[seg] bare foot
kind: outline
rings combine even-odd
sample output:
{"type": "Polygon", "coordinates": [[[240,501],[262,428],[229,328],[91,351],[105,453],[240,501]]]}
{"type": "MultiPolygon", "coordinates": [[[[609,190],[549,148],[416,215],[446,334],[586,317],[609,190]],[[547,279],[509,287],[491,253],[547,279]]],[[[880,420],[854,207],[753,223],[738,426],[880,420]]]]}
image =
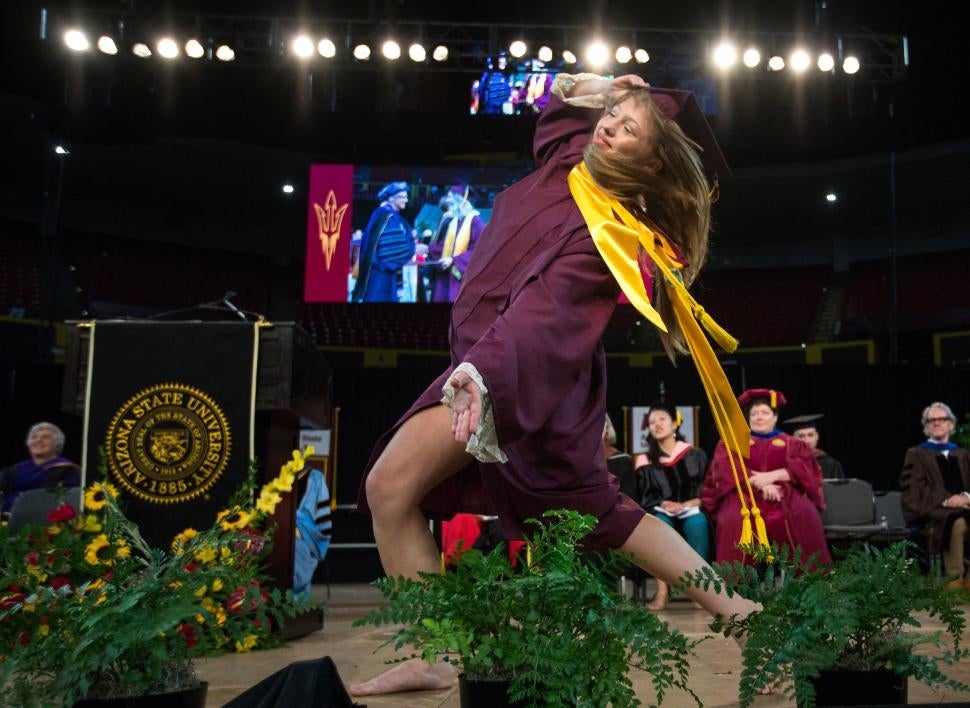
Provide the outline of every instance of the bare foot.
{"type": "Polygon", "coordinates": [[[657,593],[651,601],[646,604],[646,608],[651,611],[661,611],[667,608],[669,596],[666,594],[657,593]]]}
{"type": "Polygon", "coordinates": [[[357,696],[376,695],[409,691],[442,689],[452,687],[456,674],[456,669],[451,663],[439,662],[433,665],[427,663],[421,659],[416,658],[398,664],[368,681],[350,686],[350,694],[357,696]]]}

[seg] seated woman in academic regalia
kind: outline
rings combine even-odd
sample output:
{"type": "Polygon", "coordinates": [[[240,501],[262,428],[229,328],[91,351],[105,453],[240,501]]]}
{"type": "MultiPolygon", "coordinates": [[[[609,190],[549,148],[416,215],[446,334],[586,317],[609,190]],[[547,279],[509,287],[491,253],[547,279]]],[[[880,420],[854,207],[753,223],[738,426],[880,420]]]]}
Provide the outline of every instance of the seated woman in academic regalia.
{"type": "Polygon", "coordinates": [[[65,458],[60,456],[65,443],[65,435],[58,426],[47,422],[39,422],[31,427],[26,438],[26,445],[30,454],[28,459],[0,470],[0,498],[3,504],[0,508],[3,518],[7,518],[17,497],[23,492],[34,489],[54,489],[59,485],[65,487],[78,487],[81,482],[81,471],[78,465],[65,458]]]}
{"type": "MultiPolygon", "coordinates": [[[[786,400],[782,392],[769,389],[750,389],[739,395],[738,402],[747,413],[751,432],[750,459],[746,465],[758,507],[765,522],[769,542],[792,548],[801,546],[803,560],[818,552],[817,564],[830,564],[831,560],[819,511],[825,508],[823,495],[821,470],[807,445],[777,429],[779,407],[785,406],[786,400]]],[[[722,440],[717,446],[702,489],[702,502],[712,519],[715,529],[715,560],[750,562],[750,556],[738,549],[742,520],[740,502],[729,457],[722,440]]],[[[734,458],[734,469],[743,469],[738,459],[734,458]]]]}

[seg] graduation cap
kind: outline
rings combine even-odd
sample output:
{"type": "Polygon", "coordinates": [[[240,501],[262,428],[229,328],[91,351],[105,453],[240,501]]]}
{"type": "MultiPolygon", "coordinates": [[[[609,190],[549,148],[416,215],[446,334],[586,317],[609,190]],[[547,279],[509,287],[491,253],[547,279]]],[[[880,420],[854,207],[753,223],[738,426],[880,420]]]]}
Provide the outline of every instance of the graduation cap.
{"type": "Polygon", "coordinates": [[[731,171],[694,93],[684,90],[649,87],[649,94],[663,114],[677,123],[685,134],[701,148],[701,160],[706,170],[715,176],[730,177],[731,171]]]}
{"type": "Polygon", "coordinates": [[[798,430],[807,428],[818,429],[818,423],[824,416],[824,414],[805,414],[786,419],[781,423],[793,433],[798,430]]]}
{"type": "Polygon", "coordinates": [[[392,196],[402,192],[407,192],[409,188],[407,182],[401,181],[393,181],[382,188],[378,194],[378,199],[382,201],[392,196]]]}
{"type": "Polygon", "coordinates": [[[760,399],[766,400],[772,409],[776,409],[785,406],[787,401],[783,393],[773,389],[759,388],[757,389],[749,389],[743,392],[738,398],[738,402],[741,407],[745,407],[760,399]]]}

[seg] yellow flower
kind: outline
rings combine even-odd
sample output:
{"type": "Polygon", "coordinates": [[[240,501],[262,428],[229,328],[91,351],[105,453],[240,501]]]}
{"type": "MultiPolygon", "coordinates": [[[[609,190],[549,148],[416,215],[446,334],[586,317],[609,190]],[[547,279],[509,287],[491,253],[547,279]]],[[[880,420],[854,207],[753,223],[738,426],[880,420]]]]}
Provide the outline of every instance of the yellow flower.
{"type": "Polygon", "coordinates": [[[315,449],[312,445],[308,445],[303,454],[304,462],[306,458],[313,457],[315,453],[315,449]]]}
{"type": "Polygon", "coordinates": [[[196,622],[201,625],[205,624],[205,616],[200,613],[196,613],[195,618],[196,622]]]}
{"type": "Polygon", "coordinates": [[[50,628],[48,624],[42,624],[38,629],[40,636],[46,636],[49,634],[50,628]]]}
{"type": "Polygon", "coordinates": [[[194,595],[201,598],[206,594],[207,588],[206,584],[202,584],[195,592],[194,595]]]}
{"type": "Polygon", "coordinates": [[[219,548],[219,560],[222,565],[231,566],[234,564],[234,558],[229,548],[224,546],[219,548]]]}
{"type": "Polygon", "coordinates": [[[110,564],[110,557],[102,553],[105,549],[110,548],[110,544],[106,534],[100,534],[89,543],[85,551],[84,560],[90,565],[98,565],[103,563],[110,564]]]}
{"type": "Polygon", "coordinates": [[[211,588],[213,592],[219,592],[223,587],[223,581],[219,578],[215,578],[211,584],[211,588]]]}
{"type": "Polygon", "coordinates": [[[172,551],[178,555],[181,555],[184,551],[184,547],[199,533],[194,529],[190,527],[185,529],[174,537],[171,546],[172,551]]]}
{"type": "Polygon", "coordinates": [[[216,551],[212,546],[206,545],[195,553],[195,558],[200,562],[206,564],[212,563],[216,558],[216,551]]]}
{"type": "Polygon", "coordinates": [[[96,511],[102,509],[107,502],[108,495],[113,499],[118,497],[118,491],[114,486],[109,483],[95,483],[89,487],[85,493],[84,507],[96,511]]]}
{"type": "Polygon", "coordinates": [[[282,499],[280,495],[266,486],[261,492],[256,504],[256,508],[269,516],[274,512],[276,507],[282,499]]]}
{"type": "Polygon", "coordinates": [[[291,473],[283,472],[280,476],[273,481],[273,486],[275,486],[277,490],[287,492],[292,490],[295,479],[295,474],[291,473]]]}
{"type": "Polygon", "coordinates": [[[129,558],[131,554],[131,548],[124,539],[119,539],[115,555],[119,558],[129,558]]]}
{"type": "Polygon", "coordinates": [[[61,527],[57,524],[52,524],[46,528],[47,533],[51,536],[55,536],[61,532],[61,527]]]}
{"type": "Polygon", "coordinates": [[[236,530],[241,529],[247,526],[252,518],[252,514],[238,507],[221,511],[217,515],[216,520],[224,531],[236,530]]]}
{"type": "Polygon", "coordinates": [[[215,613],[217,626],[222,626],[226,622],[227,618],[227,613],[225,609],[221,606],[217,606],[215,613]]]}
{"type": "Polygon", "coordinates": [[[82,519],[78,517],[78,522],[79,530],[88,533],[96,533],[102,531],[102,526],[98,517],[92,514],[87,514],[82,519]]]}
{"type": "Polygon", "coordinates": [[[181,587],[182,583],[179,581],[173,581],[167,585],[171,589],[177,589],[181,587]]]}
{"type": "Polygon", "coordinates": [[[257,635],[246,634],[241,642],[237,640],[235,643],[236,652],[247,652],[253,648],[256,644],[258,639],[257,635]]]}

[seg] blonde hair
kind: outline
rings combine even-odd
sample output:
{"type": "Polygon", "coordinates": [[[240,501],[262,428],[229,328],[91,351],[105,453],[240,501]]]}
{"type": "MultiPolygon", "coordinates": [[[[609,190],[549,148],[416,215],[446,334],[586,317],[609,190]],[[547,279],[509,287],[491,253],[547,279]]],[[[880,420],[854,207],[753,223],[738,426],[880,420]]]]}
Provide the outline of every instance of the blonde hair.
{"type": "MultiPolygon", "coordinates": [[[[612,153],[607,155],[590,143],[584,150],[584,161],[592,177],[601,188],[618,200],[639,220],[664,234],[685,258],[687,263],[682,271],[685,285],[690,286],[696,278],[707,257],[709,232],[711,224],[711,191],[700,160],[699,147],[685,135],[677,123],[663,114],[645,89],[637,89],[617,95],[607,101],[606,112],[628,98],[645,108],[653,120],[652,141],[648,148],[648,158],[612,153]]],[[[686,351],[683,335],[675,319],[671,305],[662,286],[655,289],[655,305],[668,327],[668,333],[660,333],[664,349],[672,359],[677,352],[686,351]]]]}

